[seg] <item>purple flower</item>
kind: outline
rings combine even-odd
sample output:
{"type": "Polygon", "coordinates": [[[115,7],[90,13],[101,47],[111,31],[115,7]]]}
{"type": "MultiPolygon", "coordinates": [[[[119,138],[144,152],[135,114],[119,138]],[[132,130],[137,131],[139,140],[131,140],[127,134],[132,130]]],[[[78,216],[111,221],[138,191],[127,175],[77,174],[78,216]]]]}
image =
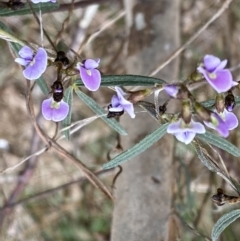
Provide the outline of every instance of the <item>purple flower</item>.
{"type": "Polygon", "coordinates": [[[212,87],[219,93],[225,92],[229,90],[231,88],[236,85],[236,82],[234,82],[230,70],[226,69],[224,69],[227,63],[227,60],[225,60],[221,61],[219,58],[212,55],[205,55],[204,59],[203,60],[203,65],[198,67],[197,70],[204,75],[205,78],[212,87]]]}
{"type": "Polygon", "coordinates": [[[229,119],[227,121],[226,123],[217,113],[213,112],[212,112],[210,116],[211,121],[210,122],[204,121],[204,124],[209,127],[215,130],[222,136],[226,138],[229,134],[229,127],[231,128],[235,125],[229,124],[233,122],[235,122],[231,120],[232,119],[230,116],[226,115],[228,116],[228,119],[230,117],[230,120],[229,119]]]}
{"type": "Polygon", "coordinates": [[[87,89],[91,91],[95,91],[99,89],[101,81],[101,75],[99,70],[95,68],[99,67],[100,59],[97,59],[96,61],[92,59],[88,59],[84,61],[82,61],[84,62],[77,65],[77,66],[80,72],[80,76],[82,80],[83,83],[87,89]]]}
{"type": "Polygon", "coordinates": [[[167,84],[169,85],[166,85],[163,87],[167,94],[172,97],[175,98],[176,98],[179,91],[179,87],[177,85],[171,84],[167,84]]]}
{"type": "Polygon", "coordinates": [[[67,116],[69,111],[69,106],[66,102],[62,100],[59,102],[54,101],[52,97],[48,99],[47,99],[42,102],[42,113],[45,119],[50,120],[57,122],[64,120],[67,116]]]}
{"type": "Polygon", "coordinates": [[[167,133],[174,134],[177,139],[187,145],[187,144],[191,143],[197,133],[201,134],[205,133],[205,129],[203,125],[201,123],[191,120],[189,124],[186,124],[182,118],[180,118],[177,122],[170,124],[167,129],[167,133]]]}
{"type": "Polygon", "coordinates": [[[23,74],[26,79],[33,80],[38,79],[45,71],[47,67],[47,53],[44,48],[39,48],[35,55],[33,51],[30,47],[26,46],[23,46],[19,52],[19,54],[20,58],[16,58],[15,61],[16,62],[26,67],[23,72],[23,74]]]}
{"type": "Polygon", "coordinates": [[[125,111],[129,114],[131,118],[135,118],[135,115],[133,105],[132,103],[124,98],[124,95],[126,95],[120,87],[115,87],[117,95],[113,95],[112,99],[111,100],[111,104],[109,110],[109,112],[115,112],[117,113],[125,111]]]}
{"type": "Polygon", "coordinates": [[[224,109],[225,110],[221,113],[217,113],[213,112],[211,117],[212,121],[213,122],[204,122],[207,126],[218,131],[223,137],[227,137],[229,134],[229,130],[231,130],[235,129],[238,125],[238,120],[235,114],[224,109]]]}
{"type": "Polygon", "coordinates": [[[47,2],[51,2],[55,3],[57,1],[55,0],[31,0],[32,2],[36,4],[39,3],[43,2],[43,3],[47,2]]]}

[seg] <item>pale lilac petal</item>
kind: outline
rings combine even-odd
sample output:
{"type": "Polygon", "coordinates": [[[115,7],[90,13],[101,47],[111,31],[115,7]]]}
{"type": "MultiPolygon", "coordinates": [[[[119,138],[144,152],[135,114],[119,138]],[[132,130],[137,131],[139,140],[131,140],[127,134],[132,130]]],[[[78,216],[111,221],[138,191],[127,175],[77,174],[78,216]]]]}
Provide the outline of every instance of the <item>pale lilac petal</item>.
{"type": "Polygon", "coordinates": [[[212,55],[205,55],[204,59],[203,60],[204,66],[206,70],[210,72],[214,71],[217,66],[221,63],[221,60],[219,58],[212,55]]]}
{"type": "Polygon", "coordinates": [[[202,73],[203,74],[205,78],[212,87],[219,93],[225,92],[229,90],[232,86],[232,75],[230,71],[226,69],[225,70],[221,70],[215,73],[216,74],[215,78],[211,78],[211,73],[209,73],[202,68],[200,67],[198,67],[198,71],[202,73]]]}
{"type": "Polygon", "coordinates": [[[120,112],[124,110],[122,106],[119,106],[115,107],[111,107],[108,109],[110,113],[111,112],[120,112]]]}
{"type": "Polygon", "coordinates": [[[63,120],[67,117],[69,110],[69,105],[65,102],[63,100],[59,103],[59,107],[58,109],[54,108],[51,107],[53,101],[52,98],[51,98],[44,100],[42,103],[42,115],[43,115],[45,119],[50,120],[54,120],[52,121],[58,122],[63,120]]]}
{"type": "Polygon", "coordinates": [[[176,98],[178,91],[179,91],[178,86],[177,86],[173,84],[168,84],[170,85],[166,85],[165,84],[164,89],[169,96],[176,98]]]}
{"type": "Polygon", "coordinates": [[[80,75],[81,78],[86,88],[91,91],[95,91],[99,89],[101,81],[101,75],[99,71],[95,69],[89,70],[87,70],[83,67],[79,65],[80,75]]]}
{"type": "Polygon", "coordinates": [[[190,143],[191,143],[194,138],[196,134],[197,133],[192,132],[186,131],[187,132],[179,133],[174,134],[177,139],[182,142],[186,144],[186,145],[190,143]]]}
{"type": "Polygon", "coordinates": [[[226,138],[229,134],[229,131],[227,126],[224,121],[223,121],[219,115],[214,112],[211,115],[212,122],[208,122],[204,121],[204,124],[213,129],[217,130],[219,133],[221,135],[226,138]]]}
{"type": "Polygon", "coordinates": [[[181,126],[181,121],[183,120],[179,119],[178,121],[173,123],[169,124],[167,129],[167,133],[173,134],[179,132],[181,129],[180,124],[181,126]]]}
{"type": "Polygon", "coordinates": [[[31,61],[27,60],[21,58],[17,58],[16,57],[15,62],[20,64],[21,65],[25,66],[29,64],[30,62],[31,61]]]}
{"type": "Polygon", "coordinates": [[[117,95],[113,95],[111,101],[111,102],[112,107],[116,107],[119,106],[120,103],[119,102],[118,96],[117,95]]]}
{"type": "Polygon", "coordinates": [[[191,122],[192,130],[192,131],[196,133],[203,134],[206,132],[204,125],[198,122],[196,122],[192,120],[191,122]]]}
{"type": "Polygon", "coordinates": [[[124,110],[128,113],[131,118],[135,118],[134,108],[132,103],[131,103],[127,105],[125,105],[123,106],[124,110]]]}
{"type": "Polygon", "coordinates": [[[60,103],[60,107],[57,109],[53,109],[53,113],[52,120],[56,122],[62,121],[63,120],[67,117],[69,110],[69,105],[67,103],[62,100],[60,103]]]}
{"type": "Polygon", "coordinates": [[[39,49],[36,54],[34,58],[33,63],[30,63],[23,72],[24,77],[30,80],[34,80],[39,78],[45,71],[47,67],[47,55],[46,51],[42,48],[39,48],[39,49]]]}
{"type": "Polygon", "coordinates": [[[232,81],[232,87],[234,87],[238,85],[239,83],[235,81],[232,81]]]}
{"type": "Polygon", "coordinates": [[[232,130],[236,128],[238,125],[238,120],[235,114],[231,112],[229,112],[226,110],[225,109],[226,114],[225,112],[225,121],[224,121],[228,129],[228,130],[232,130]]]}
{"type": "Polygon", "coordinates": [[[44,100],[42,103],[42,113],[43,117],[47,120],[52,120],[53,112],[53,108],[51,108],[52,98],[51,98],[44,100]]]}
{"type": "Polygon", "coordinates": [[[87,59],[84,63],[84,67],[89,70],[97,68],[99,66],[98,62],[94,61],[96,60],[91,59],[87,59]]]}
{"type": "Polygon", "coordinates": [[[221,70],[223,70],[226,66],[228,61],[226,60],[225,60],[221,61],[221,62],[214,71],[215,72],[221,70]]]}
{"type": "Polygon", "coordinates": [[[26,46],[24,46],[24,48],[23,46],[19,52],[19,56],[24,59],[32,60],[33,59],[33,55],[34,55],[33,51],[30,47],[26,46]]]}

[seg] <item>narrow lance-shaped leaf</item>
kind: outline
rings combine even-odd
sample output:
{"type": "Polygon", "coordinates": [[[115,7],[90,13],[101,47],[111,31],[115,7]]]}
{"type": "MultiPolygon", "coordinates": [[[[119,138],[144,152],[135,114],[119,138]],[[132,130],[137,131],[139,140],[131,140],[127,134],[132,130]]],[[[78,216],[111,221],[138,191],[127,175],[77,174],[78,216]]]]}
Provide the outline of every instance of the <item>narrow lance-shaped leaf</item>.
{"type": "MultiPolygon", "coordinates": [[[[28,14],[32,14],[31,10],[29,6],[29,4],[25,3],[25,6],[19,9],[12,10],[12,9],[6,6],[7,7],[1,7],[0,12],[0,16],[5,16],[3,17],[11,16],[24,15],[28,14]]],[[[42,13],[49,12],[50,12],[59,8],[59,4],[58,3],[46,2],[48,3],[33,4],[32,2],[32,7],[35,12],[39,12],[40,8],[42,12],[42,13]]]]}
{"type": "MultiPolygon", "coordinates": [[[[69,112],[67,116],[63,121],[63,128],[68,127],[71,123],[71,118],[72,106],[73,94],[73,90],[72,86],[70,86],[65,90],[64,95],[64,100],[67,104],[68,102],[69,108],[69,112]]],[[[71,139],[70,138],[70,129],[68,128],[69,129],[64,130],[64,134],[67,140],[71,139]]]]}
{"type": "Polygon", "coordinates": [[[166,134],[167,126],[169,125],[168,123],[163,125],[162,125],[157,129],[153,132],[147,136],[138,143],[129,149],[125,151],[111,160],[111,161],[103,165],[104,170],[105,169],[109,169],[117,166],[129,160],[143,152],[150,147],[159,140],[166,134]]]}
{"type": "Polygon", "coordinates": [[[204,134],[197,134],[197,138],[203,141],[213,145],[221,149],[226,151],[234,156],[239,157],[240,155],[240,149],[235,146],[231,143],[225,139],[212,133],[208,131],[204,134]]]}
{"type": "MultiPolygon", "coordinates": [[[[146,76],[132,75],[103,75],[101,81],[101,86],[153,86],[156,84],[162,84],[166,83],[164,80],[146,76]]],[[[84,85],[81,80],[78,80],[75,82],[77,86],[84,86],[84,85]]]]}
{"type": "Polygon", "coordinates": [[[106,113],[102,107],[97,104],[93,99],[89,97],[78,89],[76,87],[75,91],[77,95],[85,104],[89,106],[90,109],[102,118],[102,120],[106,122],[109,126],[120,134],[123,135],[127,135],[126,131],[125,131],[115,119],[110,119],[105,116],[106,114],[106,113]]]}
{"type": "Polygon", "coordinates": [[[220,169],[218,165],[212,160],[211,159],[208,155],[206,150],[202,147],[201,146],[200,144],[195,141],[193,141],[192,144],[194,147],[198,157],[203,164],[211,171],[214,172],[220,172],[220,169]]]}
{"type": "Polygon", "coordinates": [[[223,216],[217,221],[212,230],[212,239],[213,241],[217,241],[218,238],[225,228],[227,227],[233,222],[240,217],[240,209],[236,210],[235,210],[228,213],[223,216]]]}

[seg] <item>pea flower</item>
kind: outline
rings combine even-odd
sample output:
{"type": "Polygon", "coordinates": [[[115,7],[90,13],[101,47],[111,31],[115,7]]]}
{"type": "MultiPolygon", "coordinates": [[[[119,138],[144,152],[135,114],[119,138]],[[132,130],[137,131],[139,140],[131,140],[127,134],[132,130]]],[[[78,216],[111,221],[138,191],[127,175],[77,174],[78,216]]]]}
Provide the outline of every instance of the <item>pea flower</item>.
{"type": "Polygon", "coordinates": [[[101,75],[99,70],[95,68],[99,67],[100,59],[95,60],[91,59],[86,59],[88,60],[83,61],[83,63],[79,63],[77,66],[80,72],[80,76],[82,80],[83,83],[87,89],[91,91],[95,91],[99,89],[101,81],[101,75]]]}
{"type": "Polygon", "coordinates": [[[226,107],[223,112],[216,114],[218,113],[213,112],[212,122],[204,122],[207,126],[218,131],[223,137],[227,137],[229,134],[229,130],[231,130],[235,129],[238,125],[238,120],[235,114],[226,110],[226,107]]]}
{"type": "Polygon", "coordinates": [[[205,129],[203,125],[201,123],[197,122],[196,122],[191,119],[190,123],[186,124],[182,118],[181,117],[178,121],[170,124],[167,129],[167,133],[172,134],[174,134],[177,139],[182,142],[186,144],[186,145],[192,142],[197,133],[201,134],[205,133],[205,129]]]}
{"type": "Polygon", "coordinates": [[[23,70],[23,74],[26,79],[33,80],[38,79],[45,71],[47,67],[47,53],[44,48],[39,48],[35,55],[33,51],[30,47],[27,46],[23,46],[19,52],[19,54],[20,58],[16,58],[15,61],[21,65],[25,66],[25,69],[23,70]]]}
{"type": "Polygon", "coordinates": [[[44,3],[47,2],[51,2],[55,3],[57,1],[55,0],[31,0],[33,3],[37,4],[38,3],[42,3],[40,2],[44,3]]]}
{"type": "Polygon", "coordinates": [[[229,129],[227,128],[229,128],[222,118],[216,113],[214,112],[212,112],[210,116],[210,121],[204,121],[204,124],[211,128],[217,130],[219,134],[225,138],[228,137],[229,133],[229,129]]]}
{"type": "Polygon", "coordinates": [[[123,114],[125,110],[130,116],[131,118],[135,118],[134,108],[133,107],[133,103],[132,103],[124,98],[124,96],[127,94],[119,87],[115,87],[117,95],[113,95],[112,100],[111,98],[111,103],[109,106],[109,113],[108,117],[114,117],[110,115],[112,114],[110,113],[123,114]]]}
{"type": "Polygon", "coordinates": [[[177,95],[179,91],[179,87],[177,85],[173,84],[168,84],[163,87],[163,88],[168,95],[174,98],[177,98],[177,95]]]}
{"type": "Polygon", "coordinates": [[[205,78],[212,87],[219,93],[225,92],[227,91],[235,85],[238,84],[234,81],[233,80],[232,75],[229,69],[223,69],[225,68],[227,64],[227,60],[225,60],[221,61],[219,58],[212,55],[205,55],[204,59],[203,60],[203,64],[197,68],[198,72],[200,72],[205,78]]]}
{"type": "Polygon", "coordinates": [[[54,101],[52,97],[48,99],[47,99],[42,102],[42,113],[45,119],[48,120],[52,120],[56,122],[62,121],[63,120],[67,117],[69,110],[69,106],[66,102],[62,100],[59,102],[54,101]]]}

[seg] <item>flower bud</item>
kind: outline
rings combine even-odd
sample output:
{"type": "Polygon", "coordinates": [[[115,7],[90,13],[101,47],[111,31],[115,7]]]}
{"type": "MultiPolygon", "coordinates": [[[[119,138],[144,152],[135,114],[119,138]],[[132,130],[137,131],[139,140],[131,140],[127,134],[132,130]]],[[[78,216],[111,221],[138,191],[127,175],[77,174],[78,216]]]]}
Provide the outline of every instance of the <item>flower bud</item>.
{"type": "Polygon", "coordinates": [[[211,120],[211,111],[210,111],[200,104],[201,103],[195,102],[194,107],[193,105],[194,109],[201,119],[204,121],[210,122],[211,120]]]}
{"type": "Polygon", "coordinates": [[[162,87],[164,88],[164,89],[168,95],[174,98],[182,100],[184,99],[188,99],[191,95],[189,91],[188,90],[185,85],[181,84],[168,84],[162,87]]]}
{"type": "Polygon", "coordinates": [[[225,108],[230,112],[232,112],[235,105],[235,98],[231,91],[228,91],[228,93],[225,98],[225,108]]]}
{"type": "Polygon", "coordinates": [[[181,116],[185,123],[188,124],[191,122],[191,117],[192,117],[190,105],[190,100],[188,99],[189,100],[184,100],[183,103],[182,109],[181,116]]]}
{"type": "Polygon", "coordinates": [[[153,90],[151,89],[146,89],[137,91],[133,92],[130,92],[130,96],[128,97],[128,101],[129,101],[134,104],[135,103],[142,100],[146,97],[152,94],[153,92],[153,90]]]}
{"type": "Polygon", "coordinates": [[[222,94],[217,94],[216,99],[215,106],[218,113],[222,113],[224,111],[225,107],[225,102],[224,98],[222,94]]]}

